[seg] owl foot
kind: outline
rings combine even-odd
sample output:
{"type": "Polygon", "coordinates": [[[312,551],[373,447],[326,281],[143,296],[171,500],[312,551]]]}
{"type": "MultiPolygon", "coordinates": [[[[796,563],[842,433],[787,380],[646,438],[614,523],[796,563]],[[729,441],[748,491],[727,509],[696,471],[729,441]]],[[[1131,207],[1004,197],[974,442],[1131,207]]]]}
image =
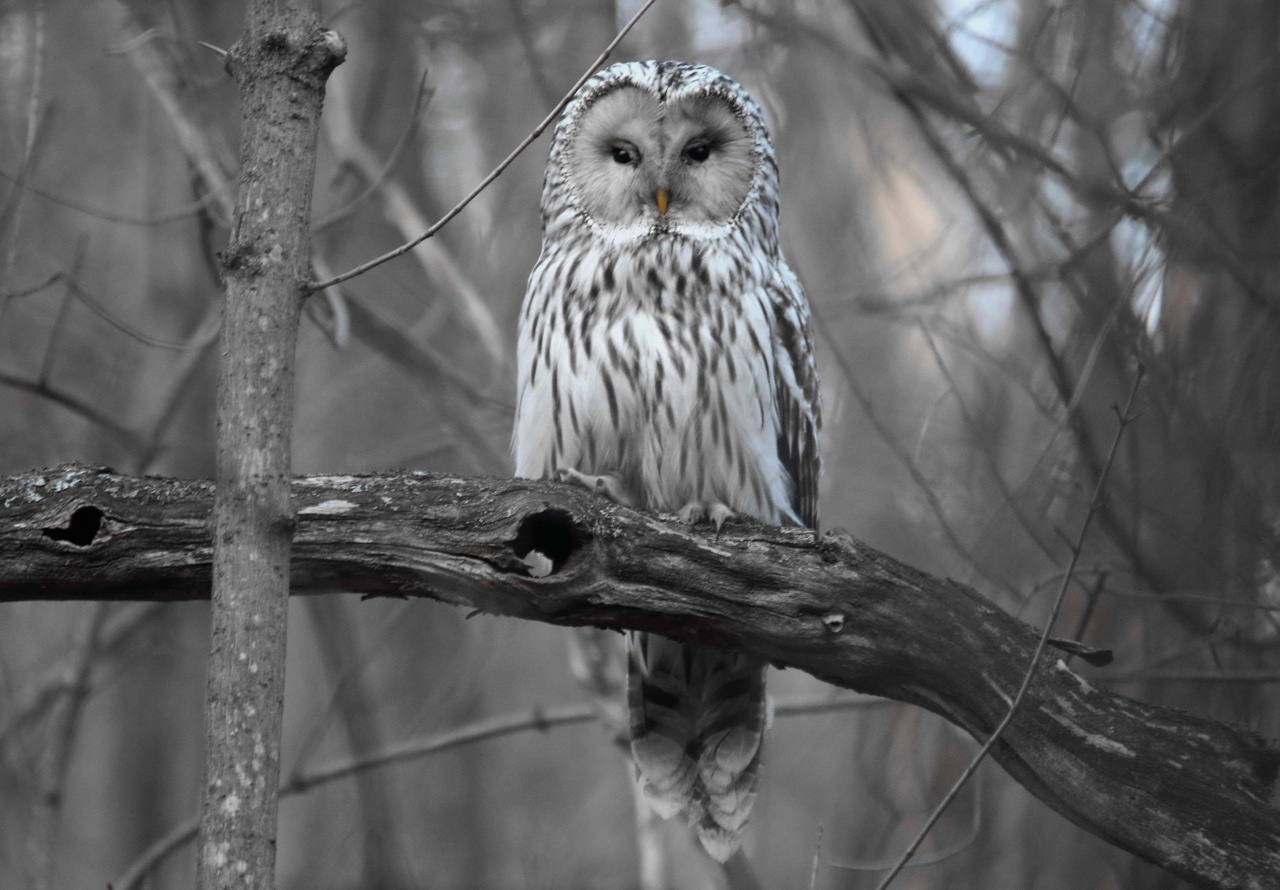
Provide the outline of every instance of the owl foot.
{"type": "Polygon", "coordinates": [[[715,502],[692,501],[679,510],[677,515],[680,520],[692,526],[704,521],[708,521],[714,524],[716,531],[716,540],[718,541],[724,524],[733,515],[733,511],[723,503],[715,502]]]}
{"type": "Polygon", "coordinates": [[[573,468],[558,468],[555,475],[559,481],[573,484],[608,498],[618,504],[625,506],[633,506],[631,499],[626,495],[621,484],[615,476],[605,475],[585,474],[573,468]]]}

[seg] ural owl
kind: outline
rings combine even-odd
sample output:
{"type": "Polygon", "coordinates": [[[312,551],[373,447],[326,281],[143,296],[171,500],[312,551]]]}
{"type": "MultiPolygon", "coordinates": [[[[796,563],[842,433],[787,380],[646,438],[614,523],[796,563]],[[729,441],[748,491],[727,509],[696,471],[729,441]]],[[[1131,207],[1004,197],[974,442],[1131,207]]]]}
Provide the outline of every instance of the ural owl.
{"type": "MultiPolygon", "coordinates": [[[[778,170],[761,111],[742,86],[708,66],[652,61],[616,64],[596,74],[569,104],[555,130],[542,192],[543,249],[530,277],[520,319],[514,446],[517,476],[570,478],[627,504],[721,525],[735,511],[772,523],[817,527],[819,403],[808,308],[800,284],[780,252],[778,241],[778,170]]],[[[766,714],[763,663],[741,653],[700,648],[637,632],[627,638],[630,743],[644,794],[660,816],[685,812],[708,852],[722,862],[738,848],[755,794],[766,714]]]]}

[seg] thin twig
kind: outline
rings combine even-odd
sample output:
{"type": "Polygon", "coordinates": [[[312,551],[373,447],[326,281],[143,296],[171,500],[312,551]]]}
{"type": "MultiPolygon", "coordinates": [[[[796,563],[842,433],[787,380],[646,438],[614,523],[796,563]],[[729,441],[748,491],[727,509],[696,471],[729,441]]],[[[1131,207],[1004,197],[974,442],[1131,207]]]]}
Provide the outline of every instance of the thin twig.
{"type": "Polygon", "coordinates": [[[47,386],[58,351],[59,341],[64,331],[67,317],[74,294],[71,284],[82,270],[87,240],[82,236],[77,242],[72,261],[70,273],[63,280],[63,292],[49,337],[46,343],[37,379],[40,386],[47,386]]]}
{"type": "Polygon", "coordinates": [[[467,195],[435,223],[414,239],[393,250],[337,276],[311,285],[309,289],[312,293],[345,281],[362,274],[379,265],[404,254],[434,235],[455,217],[508,168],[558,117],[580,88],[600,67],[656,0],[647,0],[544,119],[522,140],[512,152],[467,195]]]}
{"type": "MultiPolygon", "coordinates": [[[[971,847],[980,836],[983,824],[983,797],[982,792],[983,786],[980,782],[976,787],[973,797],[972,818],[969,829],[964,837],[947,847],[915,858],[906,865],[910,868],[919,868],[938,864],[953,858],[971,847]]],[[[825,862],[833,868],[846,871],[861,872],[870,872],[883,871],[894,866],[894,861],[881,860],[874,862],[841,862],[828,858],[825,862]]]]}
{"type": "MultiPolygon", "coordinates": [[[[0,280],[7,280],[12,269],[17,255],[21,225],[23,186],[31,170],[36,154],[36,145],[44,125],[40,112],[40,99],[44,72],[46,36],[45,29],[46,16],[44,0],[37,0],[33,13],[34,49],[32,57],[31,82],[27,105],[27,117],[22,159],[14,189],[0,208],[0,223],[8,222],[13,238],[4,253],[3,260],[0,264],[0,280]]],[[[8,306],[0,302],[0,318],[8,306]]]]}
{"type": "Polygon", "coordinates": [[[1075,567],[1083,550],[1083,544],[1093,518],[1104,500],[1105,484],[1125,430],[1137,417],[1131,412],[1144,374],[1143,366],[1139,365],[1124,408],[1118,411],[1118,426],[1106,459],[1100,471],[1088,509],[1072,546],[1072,555],[1055,600],[1021,684],[1005,716],[900,857],[894,867],[878,886],[877,890],[885,890],[902,870],[941,816],[958,794],[1012,721],[1030,686],[1073,577],[1075,567]]]}
{"type": "MultiPolygon", "coordinates": [[[[383,359],[409,372],[408,379],[425,390],[441,408],[442,417],[469,446],[478,467],[488,473],[502,472],[506,460],[494,448],[485,432],[477,423],[474,414],[478,406],[509,414],[511,407],[476,388],[470,381],[453,369],[448,360],[427,344],[418,342],[406,334],[402,328],[384,318],[367,305],[353,298],[345,302],[354,332],[383,359]]],[[[319,256],[313,258],[313,264],[319,273],[327,269],[319,256]]]]}
{"type": "MultiPolygon", "coordinates": [[[[428,86],[429,72],[424,69],[415,92],[415,98],[404,129],[388,156],[378,170],[361,168],[369,181],[363,191],[321,219],[313,223],[312,232],[313,237],[352,215],[366,200],[378,191],[402,158],[407,147],[412,142],[420,124],[423,109],[429,104],[434,95],[434,88],[428,86]]],[[[351,161],[349,157],[342,157],[343,161],[351,161]]],[[[350,132],[355,132],[352,126],[350,132]]]]}
{"type": "MultiPolygon", "coordinates": [[[[74,689],[78,652],[72,651],[44,673],[43,677],[31,690],[14,697],[22,699],[0,725],[0,745],[4,744],[15,733],[44,714],[48,708],[74,689]]],[[[103,628],[99,640],[99,651],[105,655],[111,653],[148,624],[149,620],[164,610],[162,604],[150,603],[124,613],[120,613],[103,628]]]]}
{"type": "Polygon", "coordinates": [[[38,814],[37,843],[44,866],[36,877],[36,890],[50,887],[57,860],[53,856],[64,795],[64,788],[71,757],[75,749],[85,703],[89,693],[89,679],[95,663],[101,655],[103,630],[112,606],[108,601],[97,604],[85,623],[83,631],[74,649],[74,661],[67,678],[66,694],[56,712],[44,744],[40,781],[42,785],[38,814]]]}
{"type": "Polygon", "coordinates": [[[36,381],[24,380],[0,370],[0,385],[32,393],[48,400],[65,408],[114,435],[132,450],[140,446],[140,439],[135,432],[121,424],[105,412],[82,400],[36,381]]]}
{"type": "Polygon", "coordinates": [[[234,208],[235,179],[227,171],[228,159],[234,156],[223,139],[215,140],[213,131],[201,125],[186,107],[191,93],[189,82],[153,40],[145,39],[153,29],[147,28],[141,20],[135,0],[116,0],[130,47],[127,54],[145,81],[152,95],[169,120],[185,155],[209,190],[217,195],[213,205],[219,210],[222,224],[229,226],[234,208]]]}
{"type": "Polygon", "coordinates": [[[1183,670],[1152,671],[1139,668],[1130,671],[1092,674],[1085,678],[1092,682],[1122,682],[1137,681],[1148,682],[1239,683],[1280,683],[1280,672],[1263,670],[1249,671],[1205,671],[1183,670]]]}
{"type": "MultiPolygon", "coordinates": [[[[150,40],[139,40],[128,54],[156,100],[168,117],[185,155],[206,191],[206,195],[224,225],[233,217],[234,183],[223,161],[230,151],[206,128],[202,128],[185,107],[186,94],[181,86],[188,82],[170,59],[150,45],[150,40]]],[[[222,300],[212,299],[206,309],[171,377],[172,383],[163,396],[155,401],[158,406],[151,423],[144,425],[150,430],[136,459],[142,471],[150,469],[160,450],[163,437],[182,404],[188,386],[219,336],[222,324],[222,300]]],[[[122,0],[115,0],[123,12],[124,31],[129,38],[145,37],[148,32],[133,8],[122,0]]]]}
{"type": "Polygon", "coordinates": [[[11,299],[20,299],[36,295],[48,289],[59,282],[62,277],[62,272],[55,272],[42,282],[13,291],[7,292],[0,291],[0,301],[7,301],[11,299]]]}
{"type": "Polygon", "coordinates": [[[555,96],[552,86],[547,80],[534,43],[534,28],[525,13],[521,0],[508,0],[515,26],[515,33],[522,50],[536,89],[545,104],[554,101],[555,96]]]}
{"type": "Polygon", "coordinates": [[[185,402],[184,397],[190,382],[203,364],[204,359],[218,340],[222,324],[222,300],[216,299],[211,301],[179,360],[176,367],[168,377],[172,382],[164,396],[157,400],[158,408],[151,422],[143,427],[149,430],[136,462],[140,472],[146,472],[150,470],[161,449],[164,435],[185,402]]]}
{"type": "Polygon", "coordinates": [[[0,293],[0,299],[9,300],[26,299],[37,295],[55,285],[60,283],[67,289],[68,293],[104,322],[130,338],[150,347],[172,351],[182,350],[188,347],[186,343],[167,340],[143,333],[117,317],[100,301],[82,288],[77,281],[77,270],[82,262],[81,251],[78,251],[70,273],[62,271],[54,272],[46,279],[38,284],[7,293],[0,293]]]}
{"type": "MultiPolygon", "coordinates": [[[[321,660],[328,684],[333,690],[333,701],[352,751],[380,750],[384,747],[383,728],[378,718],[376,702],[369,685],[371,678],[357,638],[357,625],[351,603],[338,598],[316,597],[308,600],[304,606],[323,656],[321,660]]],[[[393,776],[383,771],[368,771],[355,779],[356,823],[359,829],[357,870],[370,887],[412,886],[403,859],[396,851],[398,835],[394,825],[393,776]]]]}
{"type": "MultiPolygon", "coordinates": [[[[408,238],[428,225],[427,220],[407,190],[397,182],[386,178],[386,166],[363,140],[353,115],[353,103],[342,80],[338,78],[328,89],[328,110],[324,117],[324,131],[340,162],[356,171],[380,196],[383,216],[402,237],[408,238]]],[[[445,243],[435,240],[418,244],[412,252],[424,272],[453,304],[459,316],[475,330],[490,360],[489,367],[500,367],[505,359],[504,337],[489,305],[445,243]]]]}
{"type": "Polygon", "coordinates": [[[1042,541],[1030,519],[1020,504],[1017,496],[1009,487],[988,445],[979,441],[980,431],[977,421],[969,410],[961,389],[947,366],[927,324],[921,319],[918,326],[939,370],[947,381],[954,395],[960,414],[987,466],[988,471],[1000,493],[1004,505],[1014,514],[1027,536],[1046,557],[1053,561],[1055,555],[1046,543],[1042,541]]]}
{"type": "MultiPolygon", "coordinates": [[[[593,722],[599,719],[599,712],[591,704],[574,704],[541,708],[478,720],[463,726],[388,747],[381,752],[334,763],[304,772],[296,772],[280,788],[280,797],[304,793],[319,786],[373,768],[426,756],[477,742],[533,730],[542,731],[555,727],[593,722]]],[[[197,820],[193,818],[172,830],[148,847],[111,886],[116,890],[135,890],[146,876],[166,857],[194,839],[197,831],[197,820]]],[[[776,716],[791,716],[887,706],[893,706],[894,702],[873,698],[855,698],[822,694],[778,702],[774,710],[776,716]]]]}
{"type": "Polygon", "coordinates": [[[1108,588],[1102,592],[1109,596],[1127,600],[1142,601],[1164,604],[1171,602],[1181,602],[1220,606],[1225,608],[1269,612],[1280,612],[1280,606],[1232,599],[1224,596],[1188,593],[1145,593],[1134,591],[1108,588]]]}
{"type": "Polygon", "coordinates": [[[824,826],[819,824],[814,846],[809,885],[809,890],[816,890],[816,886],[821,860],[821,851],[824,832],[824,826]]]}
{"type": "Polygon", "coordinates": [[[218,198],[214,193],[207,193],[202,197],[183,206],[166,211],[142,216],[130,215],[94,207],[31,184],[19,176],[0,169],[0,178],[15,184],[15,188],[19,188],[57,205],[104,221],[142,227],[154,227],[188,219],[206,208],[218,198]]]}
{"type": "MultiPolygon", "coordinates": [[[[1101,571],[1088,593],[1085,607],[1081,615],[1071,639],[1078,641],[1083,641],[1084,634],[1094,613],[1096,606],[1107,580],[1107,571],[1101,571]]],[[[1068,655],[1065,663],[1069,664],[1074,655],[1068,655]]]]}
{"type": "Polygon", "coordinates": [[[1018,597],[1018,592],[1007,580],[993,575],[961,540],[953,527],[939,498],[908,450],[895,436],[874,408],[871,400],[858,383],[851,367],[829,326],[824,324],[815,308],[814,315],[817,329],[827,342],[830,354],[844,377],[849,391],[888,449],[906,470],[933,512],[943,536],[956,554],[987,581],[1018,597]]]}

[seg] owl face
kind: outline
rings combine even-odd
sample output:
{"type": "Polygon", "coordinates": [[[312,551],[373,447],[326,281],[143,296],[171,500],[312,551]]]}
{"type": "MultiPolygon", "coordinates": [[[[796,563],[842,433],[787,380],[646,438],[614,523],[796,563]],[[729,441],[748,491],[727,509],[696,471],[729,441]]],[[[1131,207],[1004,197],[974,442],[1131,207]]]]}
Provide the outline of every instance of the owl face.
{"type": "Polygon", "coordinates": [[[731,228],[758,187],[768,143],[759,112],[740,87],[713,69],[676,63],[624,63],[605,70],[583,89],[558,133],[555,164],[576,208],[595,228],[616,236],[642,237],[663,232],[704,233],[731,228]]]}
{"type": "Polygon", "coordinates": [[[678,222],[725,222],[737,214],[752,187],[756,163],[753,137],[742,120],[722,97],[707,94],[687,96],[665,103],[637,86],[621,85],[599,98],[585,111],[568,150],[568,171],[582,209],[600,224],[624,224],[643,222],[662,228],[678,222]]]}

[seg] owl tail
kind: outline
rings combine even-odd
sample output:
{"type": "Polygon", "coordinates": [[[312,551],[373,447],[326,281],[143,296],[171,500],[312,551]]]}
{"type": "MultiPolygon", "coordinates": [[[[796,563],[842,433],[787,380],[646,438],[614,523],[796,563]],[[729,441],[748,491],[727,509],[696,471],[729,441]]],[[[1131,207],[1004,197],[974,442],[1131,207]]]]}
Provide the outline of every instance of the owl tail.
{"type": "Polygon", "coordinates": [[[628,703],[632,749],[641,788],[652,808],[665,819],[684,811],[708,853],[722,863],[739,848],[758,785],[761,747],[766,718],[765,664],[742,654],[685,645],[657,635],[638,633],[628,635],[628,703]]]}

